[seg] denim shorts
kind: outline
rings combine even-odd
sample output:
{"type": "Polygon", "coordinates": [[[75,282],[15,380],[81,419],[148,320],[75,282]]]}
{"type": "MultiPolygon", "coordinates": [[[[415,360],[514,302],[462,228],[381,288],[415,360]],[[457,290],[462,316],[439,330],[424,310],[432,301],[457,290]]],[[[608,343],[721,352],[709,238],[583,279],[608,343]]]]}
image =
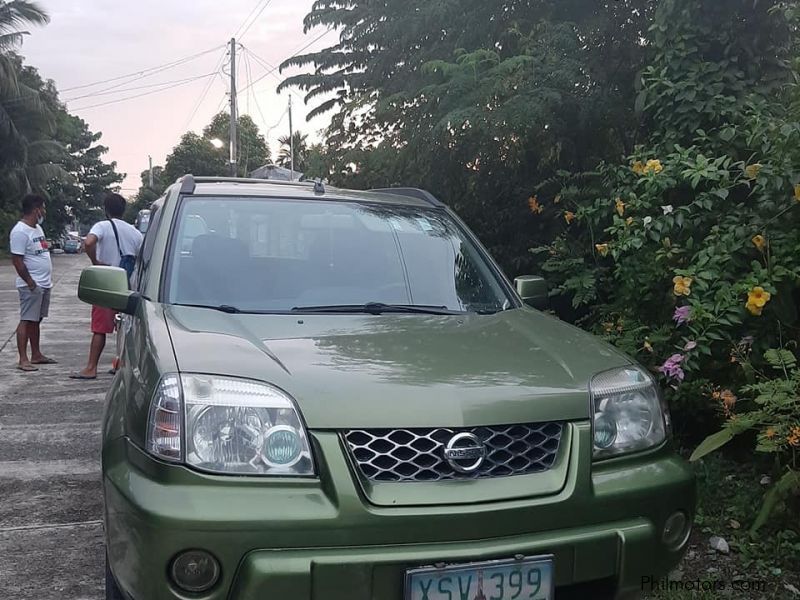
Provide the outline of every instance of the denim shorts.
{"type": "Polygon", "coordinates": [[[51,289],[45,288],[37,287],[32,291],[27,287],[17,288],[20,296],[20,321],[39,322],[48,316],[50,300],[51,289]]]}

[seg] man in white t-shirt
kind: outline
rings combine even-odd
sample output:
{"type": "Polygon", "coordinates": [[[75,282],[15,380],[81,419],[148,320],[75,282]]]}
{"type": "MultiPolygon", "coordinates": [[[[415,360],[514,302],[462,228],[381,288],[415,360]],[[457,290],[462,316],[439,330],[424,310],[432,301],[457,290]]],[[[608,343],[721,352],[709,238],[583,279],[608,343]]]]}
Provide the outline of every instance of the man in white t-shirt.
{"type": "MultiPolygon", "coordinates": [[[[121,220],[127,205],[125,199],[118,194],[108,194],[104,202],[106,219],[95,224],[85,239],[85,252],[94,265],[120,266],[123,257],[129,258],[137,255],[143,239],[141,232],[131,225],[121,220]]],[[[87,365],[84,369],[69,376],[74,379],[96,379],[98,364],[106,342],[106,335],[113,333],[115,325],[115,311],[104,307],[93,306],[91,318],[92,337],[87,365]]]]}
{"type": "Polygon", "coordinates": [[[24,372],[38,371],[37,365],[57,363],[56,361],[43,355],[40,349],[40,323],[48,315],[52,282],[52,265],[48,245],[41,225],[46,214],[44,197],[30,193],[22,199],[22,218],[10,232],[10,249],[13,264],[17,273],[16,284],[20,299],[20,321],[16,333],[19,358],[17,368],[24,372]],[[31,347],[31,356],[29,360],[27,353],[28,342],[31,347]]]}

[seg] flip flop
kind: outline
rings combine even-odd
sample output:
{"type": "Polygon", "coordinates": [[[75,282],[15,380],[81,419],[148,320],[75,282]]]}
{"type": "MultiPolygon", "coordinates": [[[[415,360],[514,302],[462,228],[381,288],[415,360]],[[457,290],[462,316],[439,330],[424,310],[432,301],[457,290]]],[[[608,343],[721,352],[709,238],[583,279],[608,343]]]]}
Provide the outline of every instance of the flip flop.
{"type": "Polygon", "coordinates": [[[35,361],[31,361],[31,364],[38,365],[42,365],[59,364],[57,363],[59,362],[54,359],[47,357],[46,356],[43,360],[35,361]]]}
{"type": "Polygon", "coordinates": [[[23,372],[34,372],[40,370],[32,365],[26,365],[24,366],[18,365],[17,364],[16,369],[23,372]]]}
{"type": "Polygon", "coordinates": [[[97,378],[95,374],[95,376],[91,376],[83,375],[79,373],[75,373],[70,375],[69,376],[70,379],[81,380],[94,380],[97,378]]]}

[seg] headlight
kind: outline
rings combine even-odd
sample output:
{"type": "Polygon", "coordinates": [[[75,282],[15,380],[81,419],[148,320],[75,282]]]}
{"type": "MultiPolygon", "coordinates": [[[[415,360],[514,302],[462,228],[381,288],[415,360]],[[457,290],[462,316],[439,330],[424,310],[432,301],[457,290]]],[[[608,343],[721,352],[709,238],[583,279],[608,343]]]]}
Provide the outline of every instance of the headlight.
{"type": "MultiPolygon", "coordinates": [[[[167,444],[159,440],[164,437],[160,423],[173,415],[174,396],[164,392],[174,390],[179,377],[173,375],[165,376],[151,407],[150,426],[148,430],[148,450],[155,455],[170,460],[178,460],[182,457],[186,464],[204,471],[223,474],[256,475],[307,476],[315,474],[307,433],[291,398],[279,389],[266,384],[248,380],[197,374],[181,374],[178,389],[183,406],[181,422],[167,444]],[[180,446],[180,439],[185,439],[185,449],[180,446]]],[[[169,421],[170,431],[174,430],[173,421],[169,421]]]]}
{"type": "Polygon", "coordinates": [[[600,373],[592,379],[590,387],[593,415],[594,458],[603,458],[646,449],[658,445],[666,439],[668,423],[667,413],[662,406],[659,393],[655,383],[649,375],[637,367],[629,366],[600,373]]]}

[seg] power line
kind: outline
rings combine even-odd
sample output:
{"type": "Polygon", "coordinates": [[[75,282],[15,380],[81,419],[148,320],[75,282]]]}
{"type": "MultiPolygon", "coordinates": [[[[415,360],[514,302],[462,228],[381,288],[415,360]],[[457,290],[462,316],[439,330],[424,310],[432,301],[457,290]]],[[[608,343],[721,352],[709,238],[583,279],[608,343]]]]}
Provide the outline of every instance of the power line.
{"type": "Polygon", "coordinates": [[[236,37],[241,40],[253,25],[258,19],[267,7],[273,0],[264,0],[264,3],[260,10],[246,28],[240,33],[233,37],[236,37]]]}
{"type": "MultiPolygon", "coordinates": [[[[318,41],[333,31],[335,30],[330,28],[297,50],[283,61],[283,62],[297,56],[318,41]]],[[[273,73],[279,68],[274,65],[272,68],[251,83],[249,87],[254,85],[273,73]]]]}
{"type": "Polygon", "coordinates": [[[145,92],[127,97],[87,106],[74,108],[71,110],[80,111],[100,107],[123,102],[133,99],[157,93],[171,89],[205,78],[209,78],[217,74],[215,73],[196,77],[176,83],[169,84],[159,89],[145,92]]]}
{"type": "MultiPolygon", "coordinates": [[[[148,77],[159,72],[175,67],[215,51],[222,47],[219,45],[212,48],[171,62],[119,76],[86,84],[60,89],[59,92],[64,92],[92,87],[103,84],[139,76],[139,78],[148,77]]],[[[131,82],[124,82],[118,85],[124,85],[131,82]]]]}
{"type": "Polygon", "coordinates": [[[242,29],[248,22],[253,15],[264,0],[257,0],[256,4],[253,7],[250,12],[234,33],[230,36],[235,38],[239,36],[242,29]]]}
{"type": "MultiPolygon", "coordinates": [[[[214,80],[215,79],[209,79],[203,91],[199,97],[188,119],[182,128],[184,130],[188,130],[194,118],[209,92],[214,80]]],[[[228,54],[224,51],[216,63],[215,69],[215,73],[218,74],[224,62],[225,56],[228,54]]]]}
{"type": "Polygon", "coordinates": [[[67,103],[86,98],[93,97],[118,94],[130,91],[159,87],[169,84],[187,82],[212,75],[213,75],[217,72],[212,72],[203,75],[195,76],[183,79],[156,83],[117,89],[110,91],[98,92],[75,97],[63,100],[63,102],[67,103]]]}
{"type": "MultiPolygon", "coordinates": [[[[263,125],[267,125],[267,122],[258,100],[257,94],[252,90],[252,86],[247,86],[248,94],[252,95],[263,125]]],[[[245,53],[244,53],[246,65],[248,73],[248,79],[249,83],[252,83],[252,74],[251,70],[250,59],[251,51],[247,48],[245,53]]]]}
{"type": "MultiPolygon", "coordinates": [[[[269,75],[270,75],[279,82],[283,81],[280,76],[275,73],[278,67],[276,67],[264,59],[255,54],[250,48],[247,48],[253,59],[261,66],[266,69],[270,70],[269,75]]],[[[287,89],[288,93],[294,96],[299,101],[304,104],[305,104],[304,98],[292,89],[287,89]]]]}

